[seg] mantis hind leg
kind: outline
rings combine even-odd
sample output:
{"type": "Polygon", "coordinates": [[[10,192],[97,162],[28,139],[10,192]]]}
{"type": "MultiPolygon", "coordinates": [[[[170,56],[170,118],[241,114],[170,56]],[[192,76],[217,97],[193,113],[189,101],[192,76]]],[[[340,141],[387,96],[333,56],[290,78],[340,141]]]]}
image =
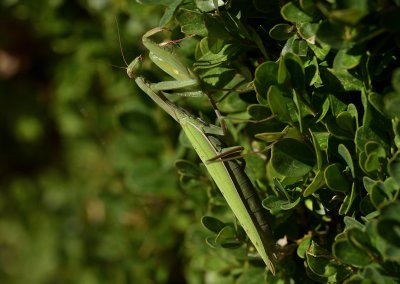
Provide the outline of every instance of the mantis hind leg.
{"type": "Polygon", "coordinates": [[[244,150],[244,147],[240,146],[233,146],[235,147],[231,147],[223,149],[223,152],[218,155],[215,156],[208,160],[207,159],[207,163],[219,162],[223,161],[222,162],[226,161],[239,159],[241,158],[241,154],[237,154],[240,153],[244,150]]]}
{"type": "Polygon", "coordinates": [[[246,164],[244,159],[243,158],[248,155],[264,153],[265,152],[272,148],[272,146],[280,140],[277,140],[271,143],[263,149],[258,151],[254,151],[247,153],[241,153],[244,149],[244,147],[240,146],[236,146],[223,149],[225,150],[220,154],[215,156],[208,160],[207,159],[207,163],[222,162],[224,162],[234,160],[240,160],[241,162],[241,167],[244,168],[246,164]]]}

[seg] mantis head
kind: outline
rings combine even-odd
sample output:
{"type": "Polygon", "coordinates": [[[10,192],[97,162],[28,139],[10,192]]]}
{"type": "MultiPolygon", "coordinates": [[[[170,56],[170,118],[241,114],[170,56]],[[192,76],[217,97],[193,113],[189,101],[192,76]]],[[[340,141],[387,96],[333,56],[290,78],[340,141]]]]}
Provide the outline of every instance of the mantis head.
{"type": "Polygon", "coordinates": [[[138,69],[139,70],[140,70],[142,61],[142,56],[140,55],[134,59],[128,66],[126,69],[127,71],[127,75],[132,79],[136,77],[138,69]]]}

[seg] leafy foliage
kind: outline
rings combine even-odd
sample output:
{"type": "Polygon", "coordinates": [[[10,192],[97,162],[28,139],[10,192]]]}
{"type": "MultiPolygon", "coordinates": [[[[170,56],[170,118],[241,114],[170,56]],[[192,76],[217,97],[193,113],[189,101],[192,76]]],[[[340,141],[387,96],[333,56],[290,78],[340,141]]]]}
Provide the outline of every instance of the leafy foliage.
{"type": "MultiPolygon", "coordinates": [[[[266,273],[267,282],[298,280],[313,282],[361,282],[372,273],[382,283],[398,282],[399,263],[396,246],[398,236],[396,220],[387,220],[386,211],[399,209],[398,197],[400,186],[398,178],[399,133],[400,110],[398,106],[399,34],[393,19],[400,11],[397,2],[359,1],[337,1],[325,2],[303,1],[288,1],[279,7],[275,2],[266,4],[256,0],[249,6],[247,1],[180,1],[172,3],[167,10],[169,20],[160,22],[175,34],[180,32],[190,37],[178,50],[193,60],[193,68],[217,102],[219,110],[223,112],[229,124],[232,143],[272,150],[247,161],[247,168],[264,197],[263,206],[271,212],[274,231],[277,237],[288,240],[281,247],[280,269],[275,277],[266,273]],[[196,45],[194,52],[184,47],[196,45]],[[261,120],[255,125],[249,120],[261,120]]],[[[255,266],[259,265],[242,243],[246,241],[238,224],[225,222],[227,216],[221,213],[221,197],[215,189],[209,192],[208,213],[202,220],[203,225],[215,235],[206,239],[209,245],[216,248],[225,248],[241,262],[248,260],[255,266]]],[[[207,173],[193,175],[193,164],[180,162],[181,185],[189,190],[197,189],[207,173]]],[[[209,114],[192,99],[184,98],[179,103],[201,113],[210,120],[209,114]]],[[[231,266],[229,275],[221,278],[236,278],[237,270],[231,266]]],[[[217,271],[226,271],[227,267],[225,262],[221,267],[213,267],[217,271]]]]}
{"type": "MultiPolygon", "coordinates": [[[[285,281],[299,283],[398,283],[400,272],[400,149],[400,55],[400,1],[314,1],[308,0],[292,1],[140,0],[145,5],[161,4],[161,7],[138,5],[131,2],[89,1],[85,4],[68,1],[53,1],[35,5],[18,1],[7,1],[1,5],[1,27],[18,26],[18,38],[31,49],[18,49],[18,41],[8,36],[0,37],[0,57],[19,62],[18,69],[1,69],[1,128],[0,169],[2,192],[0,199],[0,274],[5,283],[43,283],[52,282],[89,283],[181,283],[279,283],[285,281]],[[226,118],[229,132],[228,145],[243,145],[249,151],[264,151],[246,156],[246,171],[257,188],[269,213],[274,234],[279,240],[281,254],[276,276],[266,272],[262,262],[216,188],[178,127],[140,93],[131,82],[110,65],[121,61],[114,17],[118,12],[122,44],[136,47],[136,53],[126,52],[126,59],[144,54],[143,75],[153,82],[171,79],[151,64],[139,42],[144,32],[158,25],[168,28],[164,39],[178,40],[187,37],[177,45],[167,44],[199,77],[226,118]],[[153,21],[161,8],[159,22],[153,21]]],[[[177,103],[211,122],[216,120],[207,98],[175,98],[177,103]]],[[[11,29],[0,28],[6,36],[11,29]]]]}

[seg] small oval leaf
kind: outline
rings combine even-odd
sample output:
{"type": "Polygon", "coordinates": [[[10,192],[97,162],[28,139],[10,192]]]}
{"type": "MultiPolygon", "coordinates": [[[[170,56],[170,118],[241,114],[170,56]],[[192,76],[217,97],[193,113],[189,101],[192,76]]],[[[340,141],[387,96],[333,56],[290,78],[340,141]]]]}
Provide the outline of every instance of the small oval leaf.
{"type": "Polygon", "coordinates": [[[309,172],[313,167],[315,163],[314,154],[312,150],[306,145],[302,143],[297,140],[288,138],[280,141],[273,145],[272,149],[272,153],[271,160],[273,168],[280,174],[289,177],[299,177],[303,176],[309,172]]]}

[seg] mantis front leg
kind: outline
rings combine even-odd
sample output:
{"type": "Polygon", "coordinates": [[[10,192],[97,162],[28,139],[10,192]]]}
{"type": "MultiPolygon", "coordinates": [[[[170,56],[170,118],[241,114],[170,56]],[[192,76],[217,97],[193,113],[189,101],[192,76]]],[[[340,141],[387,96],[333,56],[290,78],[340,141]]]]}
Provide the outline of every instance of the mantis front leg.
{"type": "Polygon", "coordinates": [[[214,101],[207,91],[202,88],[200,79],[198,77],[192,70],[183,64],[179,57],[168,50],[163,43],[158,44],[151,40],[150,37],[164,30],[163,28],[157,27],[145,33],[142,38],[143,45],[149,50],[149,57],[152,61],[155,64],[162,70],[176,80],[174,80],[155,83],[150,83],[149,87],[155,91],[174,91],[173,94],[181,96],[194,97],[207,97],[214,110],[223,130],[224,134],[227,134],[225,122],[214,101]]]}

